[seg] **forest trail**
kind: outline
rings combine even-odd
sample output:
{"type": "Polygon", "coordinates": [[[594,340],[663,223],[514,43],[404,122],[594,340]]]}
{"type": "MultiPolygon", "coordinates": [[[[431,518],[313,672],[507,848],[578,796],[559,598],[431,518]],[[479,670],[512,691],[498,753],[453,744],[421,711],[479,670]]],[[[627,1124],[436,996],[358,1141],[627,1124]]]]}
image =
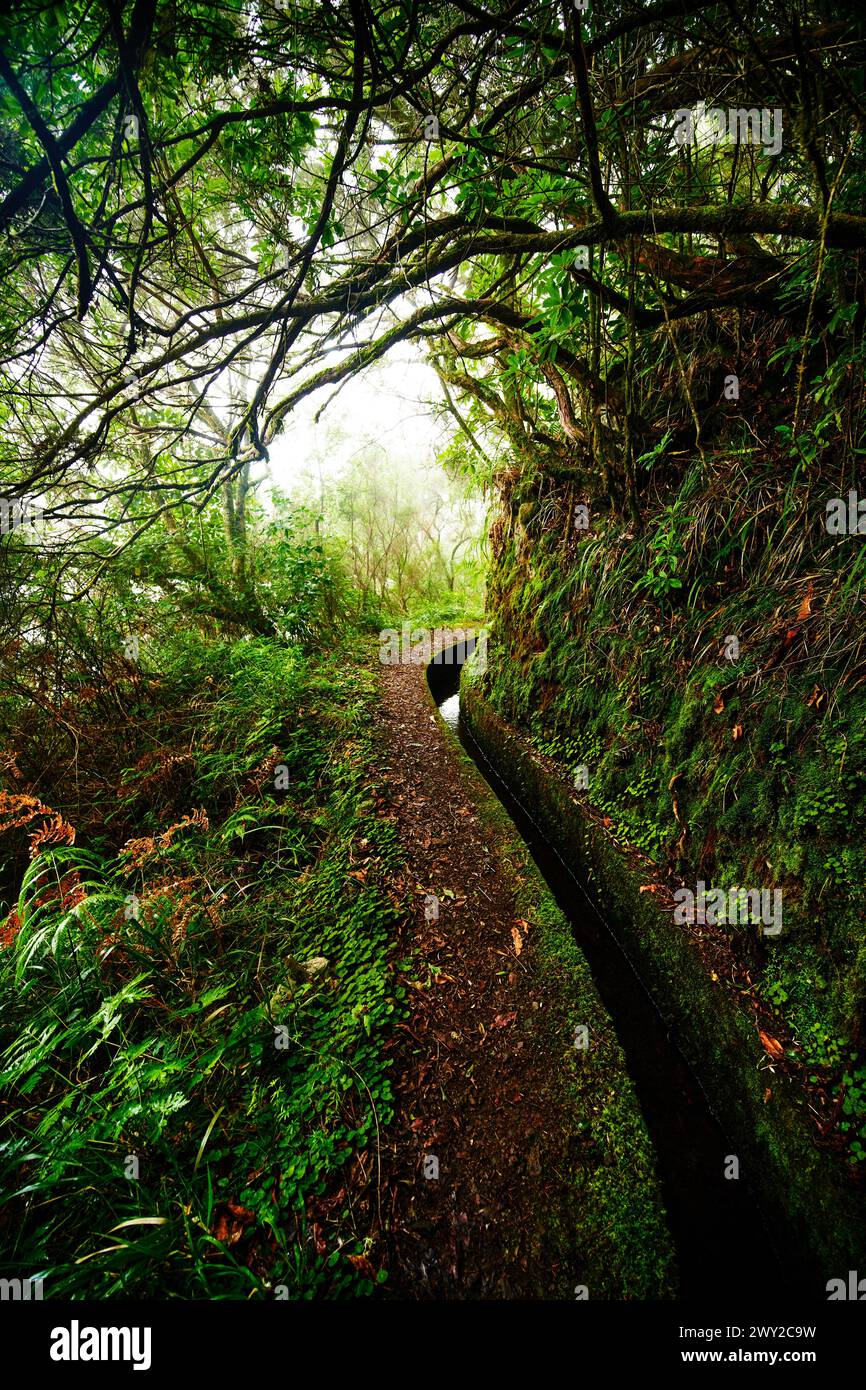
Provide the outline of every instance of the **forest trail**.
{"type": "Polygon", "coordinates": [[[416,960],[408,1021],[398,1030],[395,1051],[396,1116],[383,1155],[386,1189],[383,1199],[391,1245],[388,1289],[392,1295],[416,1298],[500,1298],[572,1294],[575,1270],[562,1268],[561,1254],[547,1245],[555,1214],[568,1203],[569,1106],[557,1092],[554,1069],[538,1031],[546,1003],[535,977],[532,930],[519,916],[515,901],[521,880],[501,858],[496,831],[481,820],[460,750],[432,709],[423,666],[383,666],[380,720],[390,812],[397,818],[418,905],[403,944],[416,960]],[[438,920],[426,919],[426,894],[438,898],[438,920]],[[438,1159],[438,1178],[424,1178],[425,1157],[438,1159]]]}

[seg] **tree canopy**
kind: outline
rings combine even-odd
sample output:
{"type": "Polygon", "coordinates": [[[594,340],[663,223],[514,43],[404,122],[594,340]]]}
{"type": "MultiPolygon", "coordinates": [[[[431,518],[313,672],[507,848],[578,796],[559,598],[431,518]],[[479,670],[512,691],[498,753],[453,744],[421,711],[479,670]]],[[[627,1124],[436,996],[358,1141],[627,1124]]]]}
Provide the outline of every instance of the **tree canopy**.
{"type": "Polygon", "coordinates": [[[2,354],[3,478],[11,496],[40,495],[62,545],[93,525],[122,545],[172,508],[223,494],[239,550],[248,476],[305,395],[338,385],[405,338],[425,345],[471,421],[495,424],[511,450],[543,467],[589,474],[613,505],[638,514],[635,460],[665,439],[670,408],[658,391],[658,340],[667,344],[673,393],[690,408],[687,360],[696,335],[730,336],[732,317],[769,316],[802,333],[863,299],[859,265],[866,234],[861,173],[864,27],[826,3],[682,0],[581,9],[571,4],[271,3],[265,0],[80,3],[24,3],[2,22],[0,188],[0,350],[2,354]],[[751,139],[682,141],[683,116],[701,101],[734,113],[751,139]]]}

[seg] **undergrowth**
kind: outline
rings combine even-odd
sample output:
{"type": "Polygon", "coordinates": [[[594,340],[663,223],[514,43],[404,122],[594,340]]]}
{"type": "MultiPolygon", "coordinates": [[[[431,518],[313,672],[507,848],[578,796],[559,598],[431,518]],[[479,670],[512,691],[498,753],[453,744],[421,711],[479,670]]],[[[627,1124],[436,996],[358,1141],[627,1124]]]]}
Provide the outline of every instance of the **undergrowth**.
{"type": "Polygon", "coordinates": [[[125,692],[130,712],[128,762],[117,771],[120,825],[133,814],[138,837],[124,839],[97,805],[78,827],[40,798],[28,798],[8,775],[0,819],[8,870],[32,849],[0,933],[0,1085],[2,1096],[0,1271],[44,1277],[47,1297],[307,1298],[368,1291],[381,1276],[370,1259],[378,1226],[377,1138],[392,1109],[385,1042],[402,1005],[403,992],[390,972],[389,937],[399,909],[387,886],[398,855],[392,826],[377,815],[369,721],[372,678],[348,658],[315,659],[271,641],[208,642],[188,634],[164,651],[148,682],[125,692]]]}
{"type": "MultiPolygon", "coordinates": [[[[831,467],[791,480],[776,454],[795,445],[781,438],[764,456],[744,444],[692,459],[673,486],[661,487],[640,531],[599,512],[590,529],[568,545],[562,510],[550,521],[534,500],[545,484],[531,479],[515,495],[491,583],[491,628],[488,691],[499,712],[527,729],[539,750],[560,760],[577,791],[604,815],[611,831],[688,885],[782,887],[784,930],[778,941],[732,926],[734,946],[764,996],[790,1028],[807,1071],[821,1068],[836,1093],[852,1160],[866,1161],[866,1100],[862,1038],[866,1007],[866,931],[859,894],[866,872],[866,671],[863,660],[862,537],[829,535],[824,526],[824,502],[841,488],[831,467]]],[[[811,435],[797,444],[798,459],[811,435]]]]}

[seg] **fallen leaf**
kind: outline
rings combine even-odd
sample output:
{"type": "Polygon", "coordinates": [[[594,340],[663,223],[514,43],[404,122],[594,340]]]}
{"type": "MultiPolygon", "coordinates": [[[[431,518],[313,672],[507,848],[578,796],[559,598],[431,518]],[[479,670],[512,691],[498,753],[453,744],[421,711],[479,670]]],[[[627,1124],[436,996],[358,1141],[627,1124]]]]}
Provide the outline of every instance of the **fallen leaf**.
{"type": "Polygon", "coordinates": [[[717,695],[713,704],[713,712],[719,714],[723,712],[725,707],[725,702],[720,692],[717,695]]]}
{"type": "Polygon", "coordinates": [[[515,954],[519,956],[523,947],[523,939],[520,933],[516,927],[512,927],[512,935],[515,954]]]}
{"type": "Polygon", "coordinates": [[[256,1218],[255,1214],[232,1201],[218,1204],[214,1213],[214,1224],[211,1232],[217,1240],[231,1246],[243,1237],[245,1227],[255,1222],[256,1218]]]}
{"type": "Polygon", "coordinates": [[[810,581],[807,592],[802,601],[797,614],[797,619],[801,621],[811,615],[811,603],[813,592],[813,585],[810,581]]]}
{"type": "Polygon", "coordinates": [[[499,1028],[509,1026],[516,1019],[517,1015],[516,1011],[503,1015],[501,1014],[496,1016],[491,1026],[499,1028]]]}
{"type": "Polygon", "coordinates": [[[775,1059],[781,1059],[784,1055],[784,1049],[781,1043],[776,1039],[759,1029],[759,1038],[766,1052],[775,1059]]]}
{"type": "Polygon", "coordinates": [[[368,1257],[362,1254],[354,1254],[346,1257],[356,1270],[359,1273],[363,1275],[375,1284],[377,1281],[377,1273],[373,1267],[368,1257]]]}
{"type": "Polygon", "coordinates": [[[740,740],[743,736],[743,727],[742,723],[738,721],[734,726],[732,730],[732,740],[736,742],[740,740]]]}

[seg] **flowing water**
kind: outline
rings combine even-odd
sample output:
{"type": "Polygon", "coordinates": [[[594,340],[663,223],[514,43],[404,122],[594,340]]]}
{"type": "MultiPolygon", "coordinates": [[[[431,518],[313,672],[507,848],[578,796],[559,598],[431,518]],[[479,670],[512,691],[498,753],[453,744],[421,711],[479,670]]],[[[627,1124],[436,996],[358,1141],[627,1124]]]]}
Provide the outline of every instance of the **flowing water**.
{"type": "Polygon", "coordinates": [[[737,1152],[715,1118],[710,1101],[671,1035],[651,997],[586,886],[547,840],[486,758],[460,717],[459,679],[463,650],[449,649],[428,666],[428,681],[440,714],[508,812],[567,919],[593,973],[596,986],[615,1027],[657,1156],[658,1173],[677,1254],[683,1299],[778,1297],[811,1295],[815,1276],[781,1263],[745,1174],[738,1179],[724,1179],[726,1157],[737,1152]]]}

